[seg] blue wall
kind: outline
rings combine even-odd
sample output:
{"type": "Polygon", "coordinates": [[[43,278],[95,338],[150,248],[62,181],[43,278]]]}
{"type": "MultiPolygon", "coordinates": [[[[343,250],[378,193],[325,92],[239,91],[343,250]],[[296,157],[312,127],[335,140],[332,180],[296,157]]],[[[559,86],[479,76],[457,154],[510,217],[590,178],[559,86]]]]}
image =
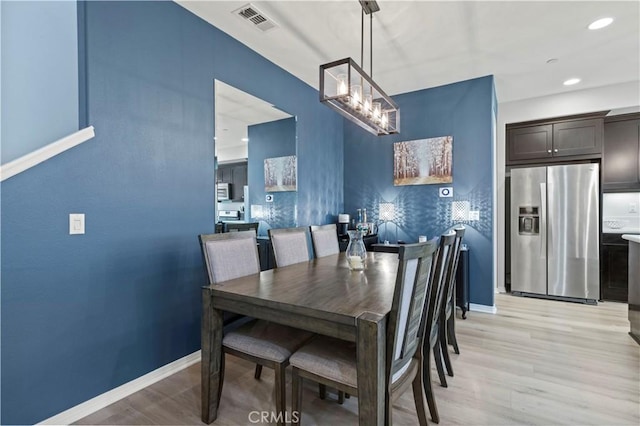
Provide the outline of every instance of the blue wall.
{"type": "Polygon", "coordinates": [[[248,127],[248,182],[250,194],[250,206],[262,205],[262,214],[256,215],[253,207],[251,221],[260,221],[259,235],[266,235],[268,228],[280,228],[296,226],[296,216],[297,192],[278,192],[272,193],[274,201],[270,203],[265,202],[264,160],[270,158],[296,155],[296,117],[255,125],[248,127]]]}
{"type": "MultiPolygon", "coordinates": [[[[432,238],[439,235],[454,224],[451,220],[451,200],[469,200],[472,210],[479,210],[481,221],[464,223],[467,228],[465,240],[470,249],[470,297],[473,304],[493,305],[493,249],[492,242],[493,192],[492,153],[495,116],[492,109],[494,96],[493,77],[489,76],[448,85],[394,96],[401,110],[401,134],[377,138],[351,123],[345,124],[344,153],[344,189],[345,211],[353,216],[358,208],[367,208],[369,220],[378,220],[380,202],[394,202],[397,208],[395,222],[387,225],[389,239],[394,242],[396,238],[414,243],[420,234],[432,238]],[[446,185],[393,186],[393,142],[453,135],[453,198],[438,198],[438,188],[446,185]]],[[[385,225],[379,231],[385,235],[385,225]]]]}
{"type": "MultiPolygon", "coordinates": [[[[86,33],[86,81],[86,120],[96,128],[96,138],[2,183],[2,260],[1,316],[2,346],[2,424],[28,424],[40,421],[195,351],[200,347],[200,287],[206,280],[196,235],[213,232],[214,210],[213,82],[217,78],[298,116],[298,222],[319,224],[342,209],[343,119],[318,102],[318,92],[172,2],[89,2],[81,9],[81,27],[86,33]],[[68,236],[68,213],[86,213],[86,235],[68,236]],[[330,187],[319,194],[312,184],[320,181],[330,187]],[[323,177],[313,177],[321,169],[323,177]]],[[[55,101],[56,93],[44,90],[40,95],[44,102],[55,101]]],[[[59,58],[49,58],[47,65],[58,66],[59,58]]]]}
{"type": "Polygon", "coordinates": [[[36,2],[20,1],[1,1],[2,19],[1,31],[2,71],[1,163],[5,164],[78,130],[78,47],[76,1],[40,1],[36,2]]]}

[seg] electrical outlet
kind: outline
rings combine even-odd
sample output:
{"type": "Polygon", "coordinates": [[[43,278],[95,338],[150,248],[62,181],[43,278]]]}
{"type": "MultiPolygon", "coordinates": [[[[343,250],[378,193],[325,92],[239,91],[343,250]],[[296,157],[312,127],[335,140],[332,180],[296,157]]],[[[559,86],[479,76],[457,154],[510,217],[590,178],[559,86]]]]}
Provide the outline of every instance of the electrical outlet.
{"type": "Polygon", "coordinates": [[[472,221],[479,221],[480,219],[480,214],[478,210],[474,211],[469,211],[469,220],[472,221]]]}
{"type": "Polygon", "coordinates": [[[638,207],[636,203],[629,203],[628,213],[637,213],[638,211],[638,207]]]}

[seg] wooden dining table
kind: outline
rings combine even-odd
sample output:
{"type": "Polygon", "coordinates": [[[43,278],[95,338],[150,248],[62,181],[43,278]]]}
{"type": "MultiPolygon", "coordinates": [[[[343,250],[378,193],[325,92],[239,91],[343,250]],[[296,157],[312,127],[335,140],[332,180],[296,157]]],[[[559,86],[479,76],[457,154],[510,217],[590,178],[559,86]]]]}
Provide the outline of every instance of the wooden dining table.
{"type": "Polygon", "coordinates": [[[223,311],[241,314],[303,329],[316,333],[355,342],[357,349],[358,404],[360,425],[381,425],[385,423],[387,406],[385,389],[386,320],[391,308],[399,255],[390,253],[367,253],[365,271],[349,271],[344,252],[239,278],[202,288],[202,383],[202,421],[209,424],[217,418],[221,361],[222,357],[223,311]]]}

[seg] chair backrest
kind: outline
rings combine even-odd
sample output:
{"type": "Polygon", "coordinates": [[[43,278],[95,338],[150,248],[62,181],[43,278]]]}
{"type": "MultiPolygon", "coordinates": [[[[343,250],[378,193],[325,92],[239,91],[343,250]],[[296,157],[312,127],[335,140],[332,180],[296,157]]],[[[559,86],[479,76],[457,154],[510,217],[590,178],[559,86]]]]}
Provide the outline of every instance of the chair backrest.
{"type": "Polygon", "coordinates": [[[226,224],[227,232],[235,232],[253,230],[257,235],[259,225],[258,221],[253,223],[228,223],[226,224]]]}
{"type": "Polygon", "coordinates": [[[337,234],[337,226],[334,224],[327,224],[329,225],[310,226],[310,230],[311,234],[314,252],[316,257],[322,257],[339,253],[339,246],[337,234]]]}
{"type": "Polygon", "coordinates": [[[306,262],[310,260],[309,253],[306,227],[292,228],[270,229],[268,231],[273,250],[275,262],[277,267],[282,267],[293,264],[302,262],[306,262]]]}
{"type": "Polygon", "coordinates": [[[455,233],[455,238],[451,250],[451,258],[446,272],[445,283],[445,297],[442,298],[441,314],[446,312],[446,305],[452,300],[458,262],[460,253],[461,243],[466,229],[462,226],[452,229],[455,233]]]}
{"type": "Polygon", "coordinates": [[[409,363],[421,346],[423,337],[422,329],[432,267],[433,256],[437,246],[434,240],[429,242],[399,246],[399,263],[392,305],[388,322],[387,337],[387,370],[389,383],[393,383],[409,367],[409,363]]]}
{"type": "Polygon", "coordinates": [[[207,269],[209,278],[209,284],[216,284],[220,282],[260,272],[260,264],[258,255],[256,235],[255,231],[240,231],[229,233],[200,235],[201,248],[207,269]]]}
{"type": "Polygon", "coordinates": [[[429,292],[429,297],[424,325],[424,330],[425,338],[428,340],[437,334],[437,321],[442,304],[442,300],[445,292],[444,289],[446,282],[446,272],[452,257],[452,247],[457,233],[450,231],[440,236],[436,257],[432,265],[431,282],[429,292]]]}

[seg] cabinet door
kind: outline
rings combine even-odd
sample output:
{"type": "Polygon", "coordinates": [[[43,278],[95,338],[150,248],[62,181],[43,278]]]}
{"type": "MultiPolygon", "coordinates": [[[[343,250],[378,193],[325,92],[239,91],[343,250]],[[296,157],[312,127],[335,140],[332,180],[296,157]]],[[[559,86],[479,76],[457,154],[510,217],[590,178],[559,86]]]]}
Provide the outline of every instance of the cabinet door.
{"type": "Polygon", "coordinates": [[[601,275],[601,287],[602,299],[612,301],[627,302],[628,294],[628,246],[622,245],[602,245],[601,275]]]}
{"type": "Polygon", "coordinates": [[[221,183],[231,183],[232,181],[232,176],[231,169],[229,166],[223,165],[224,166],[220,166],[219,165],[217,174],[218,180],[221,183]]]}
{"type": "MultiPolygon", "coordinates": [[[[233,181],[234,185],[239,192],[242,196],[243,186],[247,184],[247,165],[238,165],[233,168],[233,181]]],[[[236,197],[239,198],[241,197],[236,197]]]]}
{"type": "Polygon", "coordinates": [[[602,150],[603,128],[603,119],[590,119],[588,120],[578,120],[555,124],[553,126],[553,156],[569,156],[593,154],[600,154],[602,150]]]}
{"type": "Polygon", "coordinates": [[[618,121],[605,123],[604,127],[603,168],[603,190],[640,190],[640,119],[634,120],[618,121]]]}
{"type": "Polygon", "coordinates": [[[528,127],[508,129],[507,139],[508,161],[515,161],[537,159],[544,159],[552,156],[552,125],[541,125],[528,127]]]}

